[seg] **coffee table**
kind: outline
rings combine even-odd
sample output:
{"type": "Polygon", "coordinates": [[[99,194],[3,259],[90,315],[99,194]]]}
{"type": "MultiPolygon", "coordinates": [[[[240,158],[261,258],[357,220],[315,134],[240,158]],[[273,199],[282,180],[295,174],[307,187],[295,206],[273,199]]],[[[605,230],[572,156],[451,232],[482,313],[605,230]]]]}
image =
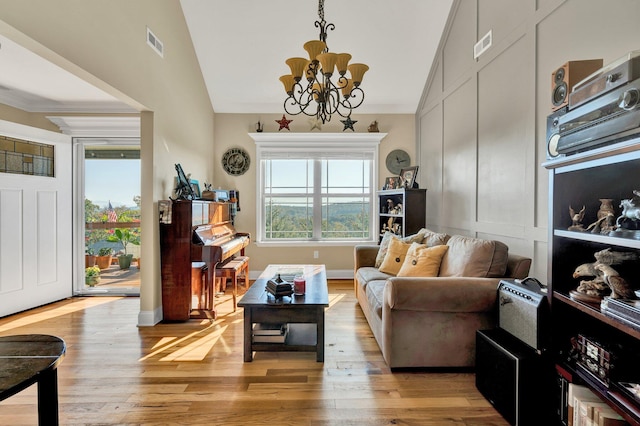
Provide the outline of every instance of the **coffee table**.
{"type": "Polygon", "coordinates": [[[316,352],[316,362],[324,362],[324,346],[325,308],[329,306],[325,265],[268,265],[265,270],[238,302],[238,306],[244,308],[244,362],[252,362],[254,351],[293,351],[316,352]],[[280,272],[282,280],[293,281],[293,275],[302,272],[306,280],[306,294],[298,296],[293,295],[276,298],[266,291],[266,283],[280,272]],[[253,338],[253,328],[255,323],[270,324],[288,324],[288,332],[284,342],[256,342],[253,338]],[[308,326],[315,323],[315,327],[308,326]]]}

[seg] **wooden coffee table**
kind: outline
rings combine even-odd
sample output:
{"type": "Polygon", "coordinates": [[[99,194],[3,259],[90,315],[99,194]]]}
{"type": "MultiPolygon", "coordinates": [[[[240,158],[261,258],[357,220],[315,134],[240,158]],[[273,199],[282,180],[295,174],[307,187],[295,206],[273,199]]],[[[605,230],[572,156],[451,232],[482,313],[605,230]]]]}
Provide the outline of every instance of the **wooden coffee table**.
{"type": "Polygon", "coordinates": [[[325,309],[329,304],[325,265],[269,265],[243,296],[237,306],[244,308],[244,362],[252,362],[254,351],[295,351],[316,352],[316,358],[318,362],[324,362],[324,345],[325,309]],[[293,275],[297,272],[302,272],[306,280],[306,295],[297,296],[293,295],[276,298],[266,291],[266,283],[280,272],[282,280],[293,281],[293,275]],[[253,338],[253,328],[255,323],[272,324],[288,324],[288,331],[285,342],[256,342],[253,338]],[[308,326],[315,323],[315,327],[308,326]]]}

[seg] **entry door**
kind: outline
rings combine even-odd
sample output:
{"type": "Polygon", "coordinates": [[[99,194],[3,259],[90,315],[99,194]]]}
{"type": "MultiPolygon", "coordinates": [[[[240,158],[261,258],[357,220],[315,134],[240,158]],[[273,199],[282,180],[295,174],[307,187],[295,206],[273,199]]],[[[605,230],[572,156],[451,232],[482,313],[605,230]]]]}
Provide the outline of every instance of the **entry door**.
{"type": "MultiPolygon", "coordinates": [[[[0,121],[0,136],[52,146],[54,153],[53,177],[0,172],[0,317],[72,296],[72,219],[71,140],[69,136],[4,121],[0,121]]],[[[25,165],[24,170],[29,172],[30,153],[27,145],[19,144],[18,155],[14,151],[12,139],[5,139],[5,145],[0,144],[0,153],[6,156],[9,151],[14,162],[21,157],[25,165]]]]}

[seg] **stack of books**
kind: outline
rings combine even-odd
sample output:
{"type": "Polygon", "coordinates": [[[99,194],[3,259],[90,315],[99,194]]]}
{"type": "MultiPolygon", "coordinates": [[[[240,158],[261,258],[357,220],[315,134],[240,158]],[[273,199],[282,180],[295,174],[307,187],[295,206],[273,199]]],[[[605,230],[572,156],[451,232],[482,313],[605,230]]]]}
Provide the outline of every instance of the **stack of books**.
{"type": "Polygon", "coordinates": [[[614,299],[606,296],[601,303],[601,311],[607,316],[615,319],[637,330],[640,330],[640,300],[614,299]]]}
{"type": "Polygon", "coordinates": [[[600,399],[595,393],[585,386],[570,383],[568,391],[568,401],[569,407],[568,426],[617,426],[628,425],[628,423],[619,415],[605,402],[600,399]]]}
{"type": "Polygon", "coordinates": [[[288,324],[279,324],[257,323],[253,325],[253,343],[284,343],[288,333],[288,324]]]}

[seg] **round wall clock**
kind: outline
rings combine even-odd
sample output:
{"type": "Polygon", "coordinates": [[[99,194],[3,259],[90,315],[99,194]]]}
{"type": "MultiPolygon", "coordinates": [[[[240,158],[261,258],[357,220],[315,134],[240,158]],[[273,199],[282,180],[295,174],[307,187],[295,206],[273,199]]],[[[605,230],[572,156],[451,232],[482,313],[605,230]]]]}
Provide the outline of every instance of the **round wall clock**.
{"type": "Polygon", "coordinates": [[[405,150],[397,149],[392,151],[387,155],[386,160],[386,166],[389,171],[395,175],[399,175],[402,169],[410,166],[410,158],[409,154],[405,150]]]}
{"type": "Polygon", "coordinates": [[[229,174],[234,176],[238,176],[243,174],[249,169],[250,163],[250,158],[248,153],[244,149],[240,148],[229,148],[224,154],[222,158],[222,164],[225,171],[229,174]]]}

